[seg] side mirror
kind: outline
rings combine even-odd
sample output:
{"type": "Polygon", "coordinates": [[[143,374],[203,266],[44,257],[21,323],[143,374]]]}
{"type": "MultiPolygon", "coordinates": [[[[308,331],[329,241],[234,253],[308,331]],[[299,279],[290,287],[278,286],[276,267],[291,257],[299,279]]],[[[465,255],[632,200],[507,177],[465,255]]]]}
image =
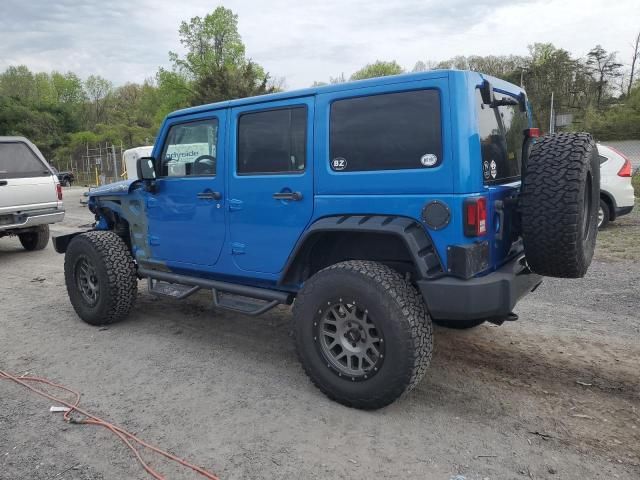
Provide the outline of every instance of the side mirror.
{"type": "Polygon", "coordinates": [[[154,181],[156,178],[155,166],[155,162],[154,158],[150,157],[142,157],[137,160],[137,175],[139,179],[147,181],[154,181]]]}
{"type": "Polygon", "coordinates": [[[494,104],[495,98],[493,88],[489,81],[485,79],[480,87],[480,91],[483,103],[489,105],[494,104]]]}

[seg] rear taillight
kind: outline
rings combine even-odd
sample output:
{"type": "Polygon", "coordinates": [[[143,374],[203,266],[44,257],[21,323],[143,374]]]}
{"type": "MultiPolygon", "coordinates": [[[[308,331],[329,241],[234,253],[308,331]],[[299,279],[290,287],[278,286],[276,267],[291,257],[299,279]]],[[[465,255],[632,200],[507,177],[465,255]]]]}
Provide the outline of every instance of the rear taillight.
{"type": "Polygon", "coordinates": [[[56,188],[57,198],[59,201],[63,200],[63,195],[62,186],[58,183],[57,185],[56,183],[56,188]]]}
{"type": "Polygon", "coordinates": [[[529,138],[536,138],[540,137],[540,132],[539,128],[529,128],[524,131],[526,137],[529,138]]]}
{"type": "Polygon", "coordinates": [[[487,208],[486,199],[483,197],[467,198],[464,203],[464,235],[472,237],[477,236],[481,236],[487,233],[487,208]]]}
{"type": "Polygon", "coordinates": [[[629,159],[625,158],[625,161],[623,165],[619,171],[618,171],[617,175],[621,177],[631,177],[632,175],[632,167],[631,163],[629,159]]]}
{"type": "Polygon", "coordinates": [[[608,147],[612,150],[617,154],[624,159],[624,163],[620,170],[618,171],[617,175],[621,177],[632,177],[632,166],[630,161],[626,155],[625,155],[617,149],[610,146],[608,147]]]}

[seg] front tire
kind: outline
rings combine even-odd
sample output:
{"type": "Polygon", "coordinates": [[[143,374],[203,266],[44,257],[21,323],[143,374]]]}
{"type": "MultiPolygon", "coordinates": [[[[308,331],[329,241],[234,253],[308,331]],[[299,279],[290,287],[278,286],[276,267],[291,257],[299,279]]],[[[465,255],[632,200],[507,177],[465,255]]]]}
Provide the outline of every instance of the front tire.
{"type": "Polygon", "coordinates": [[[298,355],[305,371],[315,385],[330,398],[349,407],[375,409],[388,405],[413,388],[425,374],[431,359],[433,344],[431,321],[422,298],[413,286],[396,271],[382,264],[369,261],[347,261],[327,267],[307,280],[296,299],[293,311],[295,326],[294,330],[298,355]]]}
{"type": "Polygon", "coordinates": [[[87,323],[93,325],[102,325],[114,323],[126,317],[135,303],[137,292],[137,281],[135,264],[126,244],[116,233],[109,231],[92,231],[76,236],[69,245],[65,257],[65,278],[68,294],[73,307],[80,318],[87,323]]]}
{"type": "Polygon", "coordinates": [[[49,241],[50,233],[48,225],[42,225],[35,228],[35,230],[19,234],[18,235],[19,240],[25,250],[30,251],[42,250],[46,247],[49,241]]]}

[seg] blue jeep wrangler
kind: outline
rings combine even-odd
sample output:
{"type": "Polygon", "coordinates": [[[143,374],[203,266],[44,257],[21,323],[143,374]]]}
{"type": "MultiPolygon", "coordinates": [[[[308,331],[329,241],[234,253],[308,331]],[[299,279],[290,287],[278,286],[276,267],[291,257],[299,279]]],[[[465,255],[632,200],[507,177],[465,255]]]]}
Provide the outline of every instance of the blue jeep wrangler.
{"type": "Polygon", "coordinates": [[[544,276],[583,277],[591,261],[595,244],[599,191],[599,166],[596,146],[588,133],[564,133],[536,138],[525,92],[513,84],[468,71],[430,71],[229,101],[177,111],[165,118],[151,157],[139,160],[138,178],[91,190],[88,204],[97,219],[93,230],[54,238],[56,252],[65,253],[65,279],[71,303],[83,321],[97,325],[115,322],[129,314],[136,298],[138,279],[146,279],[151,294],[183,299],[201,289],[211,290],[215,306],[255,316],[280,304],[293,305],[295,342],[304,370],[321,391],[344,405],[368,409],[382,408],[416,385],[424,374],[432,356],[432,322],[455,328],[470,328],[487,321],[497,323],[518,318],[512,311],[518,300],[536,288],[544,276]]]}

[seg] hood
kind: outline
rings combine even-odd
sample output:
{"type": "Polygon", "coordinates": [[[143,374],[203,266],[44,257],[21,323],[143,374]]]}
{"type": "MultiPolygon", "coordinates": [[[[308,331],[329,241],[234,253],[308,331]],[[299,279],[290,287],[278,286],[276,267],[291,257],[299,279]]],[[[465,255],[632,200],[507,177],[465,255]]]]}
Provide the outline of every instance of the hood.
{"type": "Polygon", "coordinates": [[[109,184],[94,188],[88,192],[88,197],[111,196],[117,195],[121,196],[128,195],[132,189],[133,185],[139,181],[135,179],[130,179],[109,184]]]}

